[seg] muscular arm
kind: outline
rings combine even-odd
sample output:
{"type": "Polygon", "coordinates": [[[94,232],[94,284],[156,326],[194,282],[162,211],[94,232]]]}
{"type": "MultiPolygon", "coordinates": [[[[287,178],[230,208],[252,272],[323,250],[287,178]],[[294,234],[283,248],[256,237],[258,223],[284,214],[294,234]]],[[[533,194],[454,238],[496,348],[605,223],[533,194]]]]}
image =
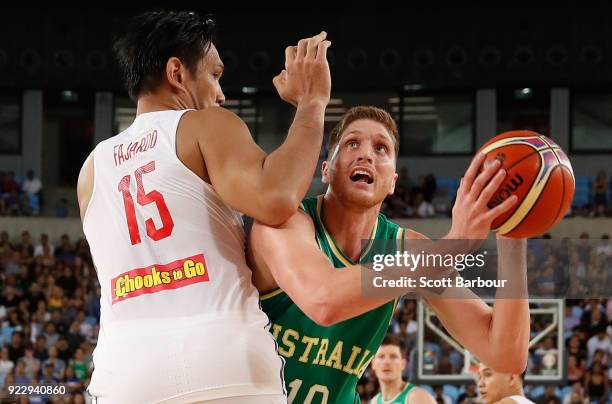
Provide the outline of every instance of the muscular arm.
{"type": "MultiPolygon", "coordinates": [[[[427,298],[427,303],[436,313],[448,331],[473,354],[490,367],[497,371],[507,373],[521,373],[526,367],[530,325],[529,307],[527,298],[496,298],[492,308],[468,289],[452,290],[453,298],[444,298],[444,294],[439,298],[427,298]],[[465,295],[460,298],[457,293],[465,295]]],[[[505,239],[500,243],[498,238],[498,254],[499,258],[498,279],[507,279],[506,288],[515,291],[526,291],[526,240],[517,240],[505,239]]]]}
{"type": "Polygon", "coordinates": [[[210,108],[186,114],[180,128],[196,137],[212,185],[223,200],[236,209],[267,225],[277,225],[288,219],[297,209],[301,200],[308,190],[317,164],[323,136],[323,121],[325,105],[319,102],[311,102],[298,105],[296,114],[285,141],[278,149],[268,155],[254,142],[246,125],[233,112],[220,108],[210,108]]]}
{"type": "Polygon", "coordinates": [[[302,211],[298,210],[287,222],[277,228],[268,227],[259,223],[254,224],[249,240],[248,253],[250,265],[254,272],[254,283],[260,291],[269,290],[277,286],[284,290],[305,314],[320,325],[327,326],[356,316],[380,306],[390,299],[365,299],[361,297],[361,267],[355,266],[336,270],[329,260],[318,247],[315,238],[314,222],[302,211]]]}
{"type": "MultiPolygon", "coordinates": [[[[361,270],[359,266],[336,270],[316,245],[314,225],[305,213],[299,211],[279,228],[272,228],[256,223],[253,228],[249,242],[249,253],[256,286],[261,290],[268,290],[277,285],[284,290],[301,309],[314,321],[322,325],[329,325],[354,317],[386,303],[389,299],[364,299],[361,295],[361,270]]],[[[426,298],[427,302],[436,313],[449,332],[462,344],[482,361],[497,371],[512,373],[522,373],[526,364],[529,333],[529,312],[527,299],[496,299],[492,308],[466,288],[460,291],[452,290],[453,298],[426,298]]],[[[499,277],[515,283],[510,288],[526,287],[525,241],[521,240],[504,240],[504,244],[498,243],[500,260],[499,277]]],[[[415,238],[425,238],[417,232],[406,237],[415,238]]]]}

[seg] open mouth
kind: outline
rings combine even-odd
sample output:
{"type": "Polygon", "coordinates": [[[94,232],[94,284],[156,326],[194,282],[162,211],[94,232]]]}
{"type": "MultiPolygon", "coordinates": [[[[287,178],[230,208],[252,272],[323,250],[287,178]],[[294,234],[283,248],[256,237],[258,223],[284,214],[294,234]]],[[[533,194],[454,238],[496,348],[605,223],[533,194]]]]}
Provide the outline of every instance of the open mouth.
{"type": "Polygon", "coordinates": [[[360,169],[355,169],[350,176],[351,181],[356,182],[363,182],[368,184],[372,184],[374,180],[372,174],[364,170],[360,169]]]}

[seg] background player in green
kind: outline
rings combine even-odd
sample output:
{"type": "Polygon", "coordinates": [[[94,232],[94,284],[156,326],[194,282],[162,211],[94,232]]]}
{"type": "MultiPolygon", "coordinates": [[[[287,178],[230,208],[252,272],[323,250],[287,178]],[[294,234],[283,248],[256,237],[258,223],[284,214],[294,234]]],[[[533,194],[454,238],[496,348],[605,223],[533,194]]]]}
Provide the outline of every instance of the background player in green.
{"type": "MultiPolygon", "coordinates": [[[[255,285],[260,291],[262,307],[272,321],[271,330],[279,345],[278,352],[286,361],[284,373],[289,403],[360,403],[355,387],[386,334],[394,309],[394,301],[387,299],[367,299],[362,297],[360,262],[372,262],[371,244],[363,249],[363,239],[404,240],[427,238],[419,233],[399,227],[379,212],[386,195],[393,193],[396,179],[396,164],[399,142],[396,124],[387,112],[373,107],[355,107],[348,111],[330,134],[328,159],[322,166],[323,181],[330,185],[325,195],[304,199],[300,210],[282,225],[273,228],[255,222],[249,241],[248,255],[255,285]]],[[[463,299],[427,299],[429,304],[452,335],[482,361],[501,371],[521,373],[526,365],[530,322],[527,299],[498,299],[492,308],[467,290],[463,299]]],[[[482,168],[484,156],[479,155],[473,161],[462,180],[453,209],[453,221],[447,239],[485,239],[495,218],[512,207],[516,200],[513,196],[493,209],[487,209],[488,202],[506,175],[496,162],[482,168]]],[[[526,289],[525,241],[506,240],[513,243],[514,248],[500,249],[500,261],[507,263],[499,266],[498,276],[526,289]]]]}
{"type": "Polygon", "coordinates": [[[388,334],[383,341],[372,361],[372,370],[374,371],[380,387],[380,392],[371,399],[370,404],[436,404],[436,400],[425,390],[416,386],[409,382],[405,382],[402,378],[402,373],[406,367],[407,362],[406,357],[406,350],[405,346],[397,336],[388,334]]]}

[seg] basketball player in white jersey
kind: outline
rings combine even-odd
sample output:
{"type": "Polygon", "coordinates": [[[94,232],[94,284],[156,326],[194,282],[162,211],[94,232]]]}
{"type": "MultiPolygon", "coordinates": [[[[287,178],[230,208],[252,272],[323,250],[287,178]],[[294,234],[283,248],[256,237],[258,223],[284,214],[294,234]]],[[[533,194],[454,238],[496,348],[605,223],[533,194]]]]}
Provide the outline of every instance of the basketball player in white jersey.
{"type": "Polygon", "coordinates": [[[298,108],[284,145],[268,156],[254,143],[246,126],[235,114],[218,107],[225,99],[218,82],[224,69],[213,41],[214,23],[187,12],[149,12],[134,18],[114,47],[131,96],[137,101],[137,117],[127,130],[99,144],[85,162],[78,179],[78,195],[84,231],[88,239],[102,290],[100,331],[89,392],[100,403],[206,402],[225,403],[286,403],[282,377],[282,360],[276,355],[275,342],[266,329],[268,320],[261,310],[244,255],[245,238],[240,211],[270,225],[282,223],[296,211],[311,182],[322,142],[324,110],[329,100],[331,81],[325,52],[330,45],[325,33],[300,41],[296,47],[286,48],[286,68],[273,81],[281,98],[298,108]]]}
{"type": "Polygon", "coordinates": [[[482,363],[479,368],[479,380],[478,385],[481,396],[486,404],[533,404],[533,402],[526,398],[523,391],[523,380],[521,374],[511,374],[496,372],[482,363]]]}

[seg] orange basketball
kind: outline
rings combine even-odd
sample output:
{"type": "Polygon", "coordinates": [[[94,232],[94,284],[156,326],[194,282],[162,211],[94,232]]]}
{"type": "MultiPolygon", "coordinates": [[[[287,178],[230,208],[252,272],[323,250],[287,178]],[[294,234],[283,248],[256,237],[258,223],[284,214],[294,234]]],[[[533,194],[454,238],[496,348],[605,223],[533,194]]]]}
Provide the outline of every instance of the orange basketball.
{"type": "Polygon", "coordinates": [[[575,181],[570,161],[561,148],[550,139],[532,131],[510,131],[496,136],[482,146],[480,152],[486,153],[486,160],[500,160],[507,173],[506,178],[488,204],[489,208],[493,208],[512,195],[517,195],[518,201],[510,210],[499,217],[492,224],[492,229],[502,235],[515,238],[525,238],[537,236],[545,232],[562,220],[571,204],[575,189],[575,181]]]}

